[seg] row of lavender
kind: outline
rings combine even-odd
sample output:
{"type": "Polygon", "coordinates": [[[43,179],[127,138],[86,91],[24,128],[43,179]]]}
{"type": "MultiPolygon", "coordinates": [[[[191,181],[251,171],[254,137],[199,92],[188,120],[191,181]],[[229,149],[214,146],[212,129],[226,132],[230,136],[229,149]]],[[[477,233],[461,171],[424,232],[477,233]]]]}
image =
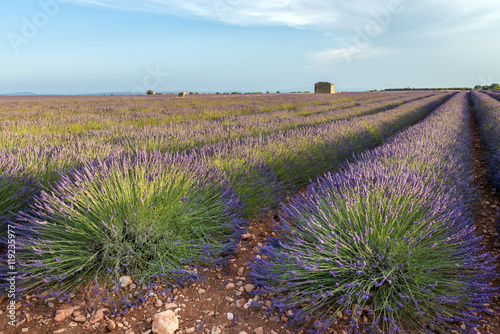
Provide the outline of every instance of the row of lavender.
{"type": "Polygon", "coordinates": [[[330,104],[326,110],[324,105],[312,111],[308,108],[297,108],[297,110],[287,110],[270,113],[260,113],[251,115],[226,117],[213,121],[196,121],[186,122],[167,127],[161,126],[144,128],[129,132],[125,135],[116,138],[116,143],[127,148],[143,147],[160,150],[185,150],[196,147],[240,138],[264,136],[278,132],[318,125],[339,120],[352,118],[375,113],[394,108],[405,103],[426,97],[431,94],[422,94],[409,95],[401,97],[397,96],[380,98],[380,97],[354,101],[350,100],[340,103],[330,104]]]}
{"type": "MultiPolygon", "coordinates": [[[[13,180],[8,174],[15,174],[18,180],[22,174],[21,169],[31,176],[21,178],[14,186],[10,180],[10,185],[25,190],[17,196],[12,196],[11,204],[15,204],[18,208],[24,206],[26,201],[19,200],[28,191],[36,189],[33,185],[33,176],[38,183],[46,186],[54,182],[64,170],[81,165],[86,159],[99,157],[104,158],[113,152],[128,150],[132,152],[139,148],[151,149],[164,151],[182,151],[205,144],[203,152],[226,149],[236,147],[240,148],[238,156],[233,156],[233,160],[243,161],[247,160],[246,151],[255,149],[246,144],[240,144],[249,138],[254,123],[260,124],[266,130],[277,132],[284,123],[290,128],[300,126],[302,132],[309,132],[319,138],[317,128],[321,128],[321,123],[327,123],[338,118],[347,118],[373,112],[374,108],[378,111],[394,106],[394,102],[385,101],[383,105],[367,103],[367,105],[339,112],[333,111],[321,119],[316,119],[312,124],[320,123],[310,128],[302,126],[311,117],[291,117],[259,122],[252,116],[247,116],[244,124],[240,124],[241,134],[248,133],[243,138],[226,143],[232,136],[236,132],[234,128],[225,126],[222,121],[214,121],[208,124],[194,124],[188,121],[182,129],[176,126],[169,128],[143,129],[130,129],[130,136],[118,135],[109,129],[98,132],[85,132],[80,136],[67,136],[62,145],[52,146],[53,137],[48,142],[37,136],[22,136],[22,138],[29,137],[30,145],[24,146],[18,142],[14,142],[14,151],[8,150],[0,152],[0,159],[2,166],[3,176],[13,180]],[[214,140],[219,145],[210,145],[214,140]],[[23,183],[29,187],[21,187],[23,183]],[[200,129],[188,130],[193,127],[200,129]]],[[[297,136],[296,130],[291,133],[280,132],[278,136],[283,142],[283,137],[290,142],[297,136]]],[[[253,140],[259,145],[264,142],[274,141],[276,136],[271,137],[259,136],[257,140],[253,140]]],[[[212,163],[216,165],[229,162],[220,162],[224,157],[220,154],[212,163]]],[[[417,94],[409,99],[420,99],[421,95],[417,94]]],[[[2,213],[10,210],[5,204],[2,213]]],[[[4,187],[3,191],[7,193],[13,193],[4,187]]],[[[262,165],[263,160],[253,164],[262,165]]],[[[16,137],[10,131],[10,138],[16,137]]]]}
{"type": "MultiPolygon", "coordinates": [[[[135,151],[137,147],[149,150],[172,151],[182,151],[213,143],[252,136],[258,136],[292,128],[311,126],[333,121],[378,112],[406,102],[408,99],[370,103],[373,98],[367,99],[361,107],[345,109],[344,102],[328,105],[331,110],[325,113],[316,113],[312,116],[302,117],[295,116],[293,112],[262,113],[248,116],[228,117],[215,121],[194,121],[151,127],[131,127],[120,129],[113,127],[107,127],[99,131],[85,131],[74,134],[66,133],[18,134],[15,130],[17,126],[22,127],[24,122],[18,122],[11,130],[0,132],[1,142],[4,149],[1,153],[3,161],[13,164],[20,164],[28,173],[32,173],[46,184],[52,180],[51,174],[80,164],[87,158],[105,157],[111,153],[123,150],[135,151]]],[[[417,99],[423,96],[417,94],[408,98],[417,99]]],[[[54,124],[64,129],[64,124],[60,124],[54,124]]],[[[99,121],[106,125],[105,119],[99,121]]]]}
{"type": "Polygon", "coordinates": [[[500,100],[500,91],[483,91],[483,93],[485,93],[498,100],[500,100]]]}
{"type": "MultiPolygon", "coordinates": [[[[0,132],[0,144],[3,149],[13,151],[21,147],[34,146],[61,146],[84,142],[86,146],[100,144],[111,150],[118,145],[134,149],[138,147],[165,151],[170,150],[183,150],[221,141],[249,136],[257,136],[299,127],[311,126],[340,119],[345,119],[386,110],[409,101],[421,98],[430,95],[421,93],[412,95],[385,97],[365,95],[336,100],[331,103],[314,107],[314,112],[310,110],[311,106],[303,107],[296,105],[296,109],[285,109],[274,112],[263,112],[246,115],[220,117],[214,120],[199,119],[181,122],[163,124],[152,126],[125,126],[121,124],[110,124],[109,116],[103,112],[92,116],[92,121],[99,125],[103,129],[88,131],[81,131],[73,133],[61,119],[46,118],[47,122],[60,131],[50,132],[40,123],[45,119],[41,116],[27,117],[20,121],[3,122],[4,130],[0,132]],[[34,127],[37,129],[24,134],[22,128],[30,129],[34,127]]],[[[79,122],[79,118],[88,118],[87,114],[68,114],[66,121],[72,124],[79,122]]],[[[117,118],[121,122],[131,116],[118,114],[117,118]]],[[[152,115],[137,113],[138,118],[156,117],[152,115]]]]}
{"type": "Polygon", "coordinates": [[[352,119],[274,133],[267,136],[251,137],[208,145],[183,153],[165,153],[141,150],[130,151],[120,150],[101,159],[82,159],[76,168],[60,169],[54,183],[45,185],[41,193],[32,193],[37,181],[30,177],[20,178],[15,172],[18,165],[10,164],[11,172],[4,175],[0,181],[2,191],[9,195],[3,203],[4,221],[13,225],[19,233],[23,248],[18,257],[22,275],[19,279],[25,288],[32,289],[43,286],[57,286],[62,289],[69,289],[97,275],[103,278],[116,278],[124,274],[139,276],[163,273],[176,277],[191,275],[190,265],[219,263],[230,255],[244,229],[246,219],[263,207],[278,203],[287,191],[306,183],[311,178],[337,167],[346,158],[379,144],[386,138],[423,118],[453,94],[441,94],[410,102],[393,109],[352,119]],[[29,204],[29,208],[19,207],[23,202],[29,204]]]}
{"type": "Polygon", "coordinates": [[[329,110],[332,105],[354,106],[359,102],[403,97],[408,94],[383,92],[375,94],[365,93],[356,93],[329,95],[310,95],[284,94],[268,96],[251,95],[233,96],[213,96],[207,95],[182,99],[167,96],[159,97],[87,97],[11,98],[0,97],[0,130],[15,131],[20,134],[29,133],[72,133],[84,131],[98,130],[112,126],[121,129],[125,128],[176,123],[193,120],[214,120],[231,116],[241,116],[257,114],[270,114],[281,111],[295,111],[305,114],[320,112],[329,110]]]}
{"type": "Polygon", "coordinates": [[[407,103],[396,108],[370,115],[303,128],[277,132],[267,136],[249,137],[204,146],[191,152],[209,165],[222,170],[228,175],[237,193],[243,199],[245,215],[250,216],[255,213],[277,205],[285,194],[298,189],[308,184],[310,179],[336,168],[346,159],[357,153],[380,145],[384,139],[405,128],[421,120],[453,94],[440,94],[407,103]]]}
{"type": "MultiPolygon", "coordinates": [[[[286,129],[283,125],[290,127],[304,126],[310,117],[295,117],[292,111],[274,112],[265,112],[261,110],[295,106],[301,115],[305,112],[301,106],[306,105],[309,113],[314,106],[316,116],[321,114],[327,108],[332,110],[330,118],[315,119],[309,124],[318,124],[332,120],[346,118],[371,112],[372,108],[385,108],[392,103],[404,103],[404,101],[385,102],[385,104],[372,106],[371,101],[384,100],[384,96],[370,95],[364,94],[350,94],[346,97],[330,99],[306,99],[294,100],[295,96],[284,98],[272,98],[266,103],[260,104],[260,100],[249,102],[242,104],[241,98],[222,99],[227,101],[218,106],[219,115],[243,114],[244,116],[227,116],[219,121],[209,121],[199,120],[153,127],[127,127],[123,129],[111,128],[107,126],[109,114],[102,110],[125,108],[124,101],[103,99],[75,101],[71,99],[63,103],[53,98],[46,101],[17,100],[1,103],[2,124],[5,128],[1,133],[1,144],[4,150],[0,152],[0,174],[4,180],[0,192],[5,195],[1,198],[13,198],[0,204],[0,218],[10,211],[15,212],[29,204],[29,200],[37,190],[36,184],[48,185],[58,178],[58,172],[81,165],[88,158],[104,158],[113,152],[119,152],[125,149],[133,152],[138,148],[154,149],[164,151],[177,151],[249,135],[258,130],[262,133],[286,129]],[[84,131],[72,134],[61,119],[65,117],[71,124],[79,122],[79,117],[89,117],[106,128],[99,131],[84,131]],[[68,133],[49,133],[40,122],[46,118],[56,127],[68,133]],[[43,133],[18,134],[19,129],[30,128],[34,127],[43,133]],[[251,106],[255,107],[256,102],[261,113],[246,115],[251,106]],[[365,102],[362,108],[346,109],[353,104],[357,105],[361,101],[365,102]],[[227,108],[226,104],[232,107],[239,101],[235,112],[227,108]],[[102,117],[96,118],[97,113],[102,117]]],[[[185,107],[176,109],[169,105],[177,99],[163,99],[170,113],[189,114],[185,107]]],[[[126,111],[139,109],[139,105],[131,104],[126,111]]],[[[153,108],[148,103],[141,100],[142,108],[153,108]]],[[[115,114],[118,119],[122,118],[122,114],[115,114]]],[[[409,96],[416,99],[422,96],[409,96]]]]}
{"type": "MultiPolygon", "coordinates": [[[[478,124],[480,137],[485,146],[485,157],[488,168],[489,175],[498,192],[500,193],[500,94],[495,92],[490,92],[487,94],[475,91],[471,93],[471,102],[473,106],[473,110],[478,124]]],[[[500,217],[497,223],[497,228],[500,234],[500,217]]]]}
{"type": "Polygon", "coordinates": [[[500,101],[494,98],[495,97],[500,98],[500,94],[490,96],[484,93],[473,91],[471,94],[471,101],[474,113],[477,120],[481,139],[485,146],[486,152],[486,160],[489,170],[490,175],[496,188],[500,190],[500,101]]]}
{"type": "Polygon", "coordinates": [[[473,220],[470,208],[474,200],[471,145],[467,94],[461,92],[433,112],[426,120],[395,136],[384,145],[361,155],[340,172],[323,176],[309,186],[305,194],[299,196],[284,207],[276,237],[260,249],[261,256],[252,265],[254,282],[259,286],[258,292],[274,297],[272,307],[267,311],[293,314],[292,323],[298,325],[311,324],[318,333],[327,328],[342,314],[350,319],[351,331],[357,333],[361,331],[448,333],[454,331],[469,333],[481,323],[481,316],[495,291],[487,281],[494,276],[493,256],[481,253],[481,238],[475,235],[473,220]],[[363,321],[362,313],[368,307],[370,311],[367,323],[363,321]]]}
{"type": "MultiPolygon", "coordinates": [[[[139,128],[160,127],[166,128],[179,123],[190,123],[190,128],[205,127],[208,122],[230,118],[237,119],[255,115],[258,120],[272,119],[274,114],[285,113],[298,115],[320,113],[332,109],[353,107],[359,102],[378,101],[382,96],[376,97],[364,94],[348,96],[325,99],[321,98],[314,101],[306,99],[301,100],[292,95],[268,98],[266,103],[259,97],[254,95],[253,100],[248,97],[243,101],[239,98],[218,98],[219,105],[213,105],[214,101],[210,97],[191,99],[162,98],[158,101],[148,99],[125,104],[118,104],[116,98],[102,101],[78,101],[78,103],[70,103],[56,100],[43,108],[39,105],[33,103],[23,107],[23,104],[4,103],[0,104],[2,108],[0,130],[7,133],[16,132],[26,144],[33,135],[38,141],[47,142],[54,145],[63,144],[71,140],[74,134],[83,135],[92,133],[95,138],[112,138],[130,133],[139,128]],[[35,110],[26,110],[22,108],[30,108],[35,110]],[[201,101],[206,103],[200,106],[201,101]]],[[[88,137],[73,138],[81,141],[88,137]]]]}

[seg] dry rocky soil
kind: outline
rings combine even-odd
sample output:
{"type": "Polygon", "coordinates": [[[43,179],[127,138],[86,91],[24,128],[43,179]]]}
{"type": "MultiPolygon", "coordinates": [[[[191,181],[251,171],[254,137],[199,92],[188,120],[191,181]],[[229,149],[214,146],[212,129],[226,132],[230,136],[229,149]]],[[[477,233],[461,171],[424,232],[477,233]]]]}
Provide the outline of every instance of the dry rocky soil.
{"type": "MultiPolygon", "coordinates": [[[[152,333],[154,315],[166,312],[178,320],[178,328],[175,333],[204,333],[215,334],[224,333],[249,334],[296,333],[300,330],[287,328],[288,317],[263,313],[270,302],[265,296],[254,296],[252,292],[254,288],[250,281],[248,263],[255,256],[259,256],[257,248],[273,233],[271,226],[277,217],[275,211],[264,219],[252,222],[234,258],[227,267],[212,270],[204,269],[200,281],[181,287],[169,289],[168,294],[162,294],[161,284],[150,292],[147,301],[129,309],[125,315],[113,315],[109,304],[100,299],[95,300],[89,290],[81,290],[71,299],[70,303],[48,295],[36,297],[25,295],[15,305],[17,325],[9,326],[8,309],[9,299],[0,295],[0,334],[23,333],[61,333],[65,334],[106,333],[144,334],[152,333]],[[257,307],[252,301],[261,303],[257,307]]],[[[473,135],[475,181],[481,200],[475,208],[476,232],[483,235],[485,250],[498,255],[497,267],[500,272],[500,240],[495,226],[495,222],[500,206],[500,200],[491,183],[486,177],[486,169],[483,157],[484,148],[479,140],[476,123],[472,121],[471,130],[473,135]]],[[[493,314],[485,315],[489,324],[477,329],[479,333],[500,334],[500,293],[489,306],[493,314]]],[[[346,334],[347,330],[345,320],[341,319],[329,329],[330,333],[346,334]]],[[[132,282],[127,288],[119,290],[117,294],[122,297],[126,294],[132,296],[142,289],[132,282]]],[[[500,287],[500,280],[498,279],[493,284],[500,287]]]]}

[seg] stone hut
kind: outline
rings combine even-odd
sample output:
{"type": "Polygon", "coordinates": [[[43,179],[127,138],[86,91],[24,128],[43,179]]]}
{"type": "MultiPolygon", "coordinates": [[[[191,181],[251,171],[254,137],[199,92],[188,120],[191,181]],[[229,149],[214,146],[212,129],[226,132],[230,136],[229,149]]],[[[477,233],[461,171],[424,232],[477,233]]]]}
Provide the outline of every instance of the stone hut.
{"type": "Polygon", "coordinates": [[[317,82],[315,85],[315,94],[333,94],[335,93],[334,89],[334,85],[328,82],[317,82]]]}
{"type": "Polygon", "coordinates": [[[186,95],[186,92],[182,92],[177,95],[180,97],[186,97],[187,93],[186,95]]]}

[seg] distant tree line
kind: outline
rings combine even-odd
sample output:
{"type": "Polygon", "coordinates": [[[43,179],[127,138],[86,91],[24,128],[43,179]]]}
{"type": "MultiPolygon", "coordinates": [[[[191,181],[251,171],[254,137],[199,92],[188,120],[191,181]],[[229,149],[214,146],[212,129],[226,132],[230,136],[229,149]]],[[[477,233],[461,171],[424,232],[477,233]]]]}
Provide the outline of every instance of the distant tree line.
{"type": "Polygon", "coordinates": [[[385,89],[385,91],[402,91],[423,90],[500,90],[500,84],[496,83],[492,83],[491,85],[477,85],[473,87],[475,88],[465,87],[461,87],[439,88],[412,88],[408,87],[404,88],[393,88],[385,89]]]}
{"type": "Polygon", "coordinates": [[[496,83],[492,83],[490,86],[486,85],[480,86],[482,85],[476,85],[474,88],[474,90],[500,90],[500,84],[496,83]]]}
{"type": "Polygon", "coordinates": [[[473,90],[472,88],[468,87],[459,87],[441,88],[412,88],[408,87],[406,88],[393,88],[385,89],[385,91],[403,91],[422,90],[426,90],[424,91],[431,90],[473,90]]]}

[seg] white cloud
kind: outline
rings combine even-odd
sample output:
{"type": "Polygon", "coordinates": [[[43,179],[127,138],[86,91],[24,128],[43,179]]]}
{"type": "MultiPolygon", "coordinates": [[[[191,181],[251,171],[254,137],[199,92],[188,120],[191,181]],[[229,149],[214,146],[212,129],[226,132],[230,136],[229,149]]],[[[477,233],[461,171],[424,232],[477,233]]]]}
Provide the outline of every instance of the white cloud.
{"type": "MultiPolygon", "coordinates": [[[[313,2],[309,0],[193,0],[63,0],[71,3],[94,5],[127,10],[135,10],[174,15],[229,24],[248,26],[271,25],[281,25],[299,28],[308,28],[317,29],[325,32],[338,31],[351,31],[358,27],[362,27],[371,21],[383,20],[382,25],[389,26],[393,18],[401,13],[410,21],[420,22],[420,30],[427,30],[428,25],[441,27],[445,25],[447,30],[454,29],[474,29],[478,26],[498,26],[500,9],[496,0],[479,0],[475,1],[465,0],[421,0],[416,2],[407,0],[317,0],[313,2]]],[[[414,25],[410,29],[417,29],[414,25]]]]}
{"type": "Polygon", "coordinates": [[[351,29],[356,25],[367,21],[373,13],[387,8],[389,2],[402,2],[407,0],[360,0],[356,1],[340,0],[318,0],[314,2],[307,0],[277,0],[273,1],[261,0],[185,0],[139,0],[135,1],[127,0],[123,1],[115,0],[65,0],[74,3],[95,5],[128,10],[137,10],[176,15],[219,22],[230,24],[249,26],[260,25],[282,25],[300,28],[314,28],[322,30],[341,29],[351,29]]]}
{"type": "Polygon", "coordinates": [[[353,60],[367,58],[372,58],[387,55],[395,51],[387,48],[368,46],[368,45],[363,47],[349,46],[342,48],[336,48],[328,49],[323,51],[306,54],[311,62],[313,67],[320,67],[333,64],[340,62],[349,62],[353,60]]]}

